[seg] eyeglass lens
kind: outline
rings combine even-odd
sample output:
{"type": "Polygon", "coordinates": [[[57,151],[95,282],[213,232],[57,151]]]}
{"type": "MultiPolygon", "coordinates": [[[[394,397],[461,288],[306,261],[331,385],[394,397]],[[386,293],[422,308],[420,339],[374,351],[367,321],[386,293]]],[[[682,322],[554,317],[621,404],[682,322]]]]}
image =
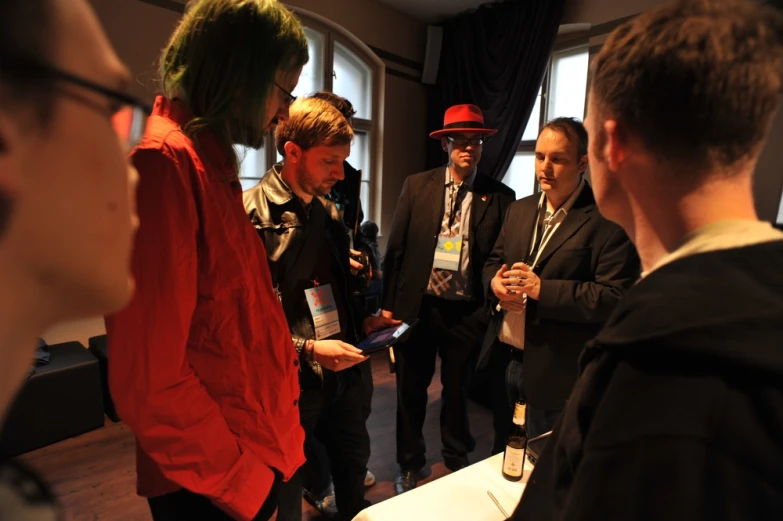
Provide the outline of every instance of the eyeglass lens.
{"type": "Polygon", "coordinates": [[[130,150],[139,143],[142,137],[145,129],[147,116],[145,112],[141,107],[128,105],[123,107],[112,116],[112,124],[115,131],[122,142],[126,144],[127,149],[130,150]]]}
{"type": "Polygon", "coordinates": [[[453,143],[458,146],[468,146],[466,145],[477,146],[482,145],[484,140],[483,138],[451,138],[453,143]]]}

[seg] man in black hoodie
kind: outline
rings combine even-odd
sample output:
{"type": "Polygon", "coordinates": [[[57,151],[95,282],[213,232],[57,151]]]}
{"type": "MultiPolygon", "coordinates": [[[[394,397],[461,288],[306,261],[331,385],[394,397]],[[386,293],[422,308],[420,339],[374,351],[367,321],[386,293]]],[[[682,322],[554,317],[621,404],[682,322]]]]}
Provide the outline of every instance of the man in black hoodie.
{"type": "Polygon", "coordinates": [[[601,213],[624,228],[640,253],[644,274],[616,308],[603,330],[580,357],[580,375],[564,412],[538,462],[513,520],[639,520],[694,521],[783,520],[783,233],[758,220],[753,203],[752,173],[783,87],[783,16],[770,7],[751,0],[680,0],[657,7],[616,29],[594,61],[587,124],[593,188],[601,213]]]}

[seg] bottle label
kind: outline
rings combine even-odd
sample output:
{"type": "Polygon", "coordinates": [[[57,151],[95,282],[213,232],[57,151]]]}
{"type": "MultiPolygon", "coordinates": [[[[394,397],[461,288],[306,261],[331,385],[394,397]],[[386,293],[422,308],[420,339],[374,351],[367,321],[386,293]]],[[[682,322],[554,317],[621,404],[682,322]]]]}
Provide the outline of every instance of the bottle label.
{"type": "Polygon", "coordinates": [[[518,449],[507,446],[505,452],[505,456],[503,462],[503,472],[508,475],[517,477],[522,475],[523,469],[525,449],[518,449]]]}
{"type": "Polygon", "coordinates": [[[526,409],[526,404],[517,403],[515,406],[513,418],[513,423],[517,425],[525,425],[526,409]]]}

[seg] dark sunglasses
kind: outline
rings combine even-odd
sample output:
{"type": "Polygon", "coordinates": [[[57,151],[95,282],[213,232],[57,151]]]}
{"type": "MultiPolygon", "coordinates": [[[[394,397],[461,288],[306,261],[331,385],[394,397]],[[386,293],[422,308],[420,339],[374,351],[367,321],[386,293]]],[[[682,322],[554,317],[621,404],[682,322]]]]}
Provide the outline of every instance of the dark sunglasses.
{"type": "Polygon", "coordinates": [[[5,70],[11,70],[17,73],[32,75],[45,75],[57,80],[73,84],[100,94],[114,101],[116,105],[111,116],[111,123],[120,140],[124,143],[129,152],[142,138],[145,130],[147,118],[151,112],[151,108],[136,98],[125,93],[114,90],[73,74],[61,70],[53,66],[30,60],[10,59],[0,56],[0,74],[5,70]]]}

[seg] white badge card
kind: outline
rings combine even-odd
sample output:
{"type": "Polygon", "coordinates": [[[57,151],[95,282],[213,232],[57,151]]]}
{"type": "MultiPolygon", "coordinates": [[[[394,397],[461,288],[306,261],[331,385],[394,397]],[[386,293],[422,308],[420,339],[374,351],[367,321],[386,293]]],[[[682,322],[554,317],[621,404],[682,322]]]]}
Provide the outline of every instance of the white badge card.
{"type": "Polygon", "coordinates": [[[462,234],[453,236],[439,235],[435,253],[433,267],[437,269],[454,271],[458,271],[460,266],[460,261],[462,246],[462,234]]]}
{"type": "Polygon", "coordinates": [[[341,331],[338,313],[330,284],[325,285],[317,285],[312,288],[305,290],[307,300],[314,322],[315,328],[316,340],[320,340],[335,335],[341,331]]]}

